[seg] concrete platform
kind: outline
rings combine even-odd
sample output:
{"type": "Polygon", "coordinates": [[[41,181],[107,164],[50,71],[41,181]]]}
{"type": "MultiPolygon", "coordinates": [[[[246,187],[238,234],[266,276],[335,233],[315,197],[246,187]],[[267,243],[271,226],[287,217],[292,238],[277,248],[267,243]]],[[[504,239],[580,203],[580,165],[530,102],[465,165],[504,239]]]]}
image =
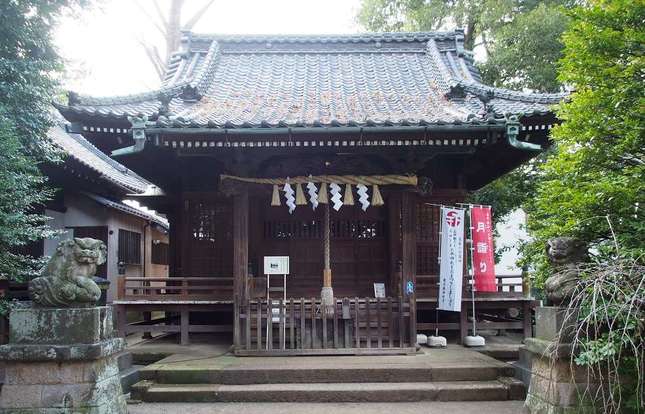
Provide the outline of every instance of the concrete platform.
{"type": "Polygon", "coordinates": [[[523,399],[525,390],[522,383],[512,378],[514,367],[473,350],[450,344],[446,349],[423,349],[415,355],[406,356],[262,357],[237,357],[229,353],[212,356],[209,352],[198,354],[173,354],[142,369],[139,373],[142,380],[132,388],[132,398],[150,402],[402,402],[425,401],[497,401],[523,399]]]}
{"type": "Polygon", "coordinates": [[[499,361],[475,351],[455,345],[450,345],[444,349],[424,349],[415,356],[387,356],[281,357],[238,357],[228,354],[213,357],[182,354],[172,355],[144,368],[140,372],[140,378],[168,384],[250,384],[285,383],[310,383],[405,382],[444,381],[483,381],[512,376],[514,371],[513,366],[499,361]]]}
{"type": "MultiPolygon", "coordinates": [[[[470,349],[452,344],[442,349],[421,348],[415,355],[358,356],[239,357],[232,354],[229,337],[225,335],[195,335],[189,347],[180,346],[174,336],[136,341],[129,338],[129,351],[133,353],[135,361],[148,359],[154,362],[139,371],[140,382],[133,386],[131,398],[148,402],[216,402],[220,403],[241,402],[318,402],[323,403],[354,402],[388,402],[397,403],[421,401],[493,401],[522,400],[526,394],[524,384],[513,378],[514,366],[484,354],[478,349],[470,349]]],[[[492,341],[488,352],[515,346],[501,339],[492,341]]]]}

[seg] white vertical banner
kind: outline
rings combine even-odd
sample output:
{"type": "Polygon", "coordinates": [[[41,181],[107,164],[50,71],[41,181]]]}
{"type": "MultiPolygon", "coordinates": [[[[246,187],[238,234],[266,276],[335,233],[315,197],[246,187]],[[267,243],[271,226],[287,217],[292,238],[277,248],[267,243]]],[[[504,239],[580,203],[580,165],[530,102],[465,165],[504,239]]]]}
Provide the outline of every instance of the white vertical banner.
{"type": "Polygon", "coordinates": [[[464,209],[441,207],[440,278],[438,305],[438,309],[443,310],[461,312],[463,274],[464,246],[464,209]]]}

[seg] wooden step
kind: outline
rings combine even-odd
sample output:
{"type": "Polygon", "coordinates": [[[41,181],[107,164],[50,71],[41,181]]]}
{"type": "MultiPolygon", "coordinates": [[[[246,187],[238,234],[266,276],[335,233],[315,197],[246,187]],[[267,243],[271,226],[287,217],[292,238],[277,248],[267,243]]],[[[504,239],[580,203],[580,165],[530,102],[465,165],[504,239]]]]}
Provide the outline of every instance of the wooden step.
{"type": "Polygon", "coordinates": [[[146,402],[402,402],[425,401],[501,401],[513,399],[521,399],[521,395],[516,392],[516,384],[512,381],[493,380],[489,381],[423,382],[393,383],[302,383],[280,384],[229,385],[221,384],[158,384],[147,381],[143,381],[136,385],[136,396],[146,402]]]}

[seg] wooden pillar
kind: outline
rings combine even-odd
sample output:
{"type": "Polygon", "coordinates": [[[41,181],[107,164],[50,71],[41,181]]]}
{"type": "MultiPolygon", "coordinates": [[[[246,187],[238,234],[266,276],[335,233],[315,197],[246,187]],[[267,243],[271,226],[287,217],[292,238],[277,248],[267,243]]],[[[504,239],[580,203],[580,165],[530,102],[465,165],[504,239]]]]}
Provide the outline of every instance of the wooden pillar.
{"type": "Polygon", "coordinates": [[[190,325],[189,318],[189,312],[187,308],[182,306],[180,309],[180,341],[181,345],[189,345],[189,323],[190,325]]]}
{"type": "Polygon", "coordinates": [[[416,346],[416,257],[417,253],[416,248],[417,194],[409,192],[403,192],[401,202],[401,221],[402,273],[402,281],[401,290],[404,296],[410,302],[410,346],[416,346]],[[410,281],[414,290],[409,294],[407,287],[410,281]]]}
{"type": "Polygon", "coordinates": [[[169,258],[168,256],[169,264],[169,276],[180,276],[179,268],[181,265],[181,236],[182,226],[180,221],[181,211],[181,198],[177,195],[172,195],[173,199],[172,206],[167,212],[166,215],[170,226],[168,234],[169,244],[169,258]]]}
{"type": "Polygon", "coordinates": [[[178,202],[178,219],[179,225],[177,229],[178,247],[178,251],[180,252],[176,266],[176,270],[178,273],[173,276],[186,277],[192,277],[191,270],[191,263],[190,240],[192,236],[190,233],[191,229],[190,228],[191,199],[186,192],[182,192],[178,202]]]}
{"type": "MultiPolygon", "coordinates": [[[[237,310],[247,299],[244,294],[246,290],[248,271],[248,232],[249,210],[249,202],[248,191],[242,188],[238,193],[233,196],[233,300],[237,310]]],[[[235,312],[234,329],[234,341],[236,347],[240,345],[240,324],[238,312],[235,312]]]]}
{"type": "Polygon", "coordinates": [[[403,294],[402,287],[400,263],[401,263],[401,193],[397,192],[391,194],[388,198],[386,205],[388,209],[388,237],[389,259],[389,276],[388,296],[400,296],[403,294]]]}

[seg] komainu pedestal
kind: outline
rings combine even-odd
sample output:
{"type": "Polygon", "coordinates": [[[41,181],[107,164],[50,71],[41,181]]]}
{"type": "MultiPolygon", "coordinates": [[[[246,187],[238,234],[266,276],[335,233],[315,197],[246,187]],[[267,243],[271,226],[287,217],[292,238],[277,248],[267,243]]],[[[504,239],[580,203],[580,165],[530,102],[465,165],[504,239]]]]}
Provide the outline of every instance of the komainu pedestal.
{"type": "Polygon", "coordinates": [[[47,308],[29,307],[14,309],[10,315],[10,344],[0,346],[0,360],[4,366],[5,376],[0,395],[0,413],[56,413],[127,414],[126,400],[122,392],[116,354],[124,349],[124,339],[114,337],[111,307],[104,306],[80,308],[47,308]]]}
{"type": "Polygon", "coordinates": [[[578,367],[572,364],[572,347],[570,342],[575,330],[576,315],[568,315],[565,308],[557,307],[538,307],[536,311],[536,321],[535,338],[526,338],[522,350],[531,355],[531,379],[525,403],[526,407],[531,414],[568,414],[594,412],[589,408],[589,402],[586,398],[582,398],[586,391],[596,386],[588,382],[587,371],[582,367],[578,367]]]}

